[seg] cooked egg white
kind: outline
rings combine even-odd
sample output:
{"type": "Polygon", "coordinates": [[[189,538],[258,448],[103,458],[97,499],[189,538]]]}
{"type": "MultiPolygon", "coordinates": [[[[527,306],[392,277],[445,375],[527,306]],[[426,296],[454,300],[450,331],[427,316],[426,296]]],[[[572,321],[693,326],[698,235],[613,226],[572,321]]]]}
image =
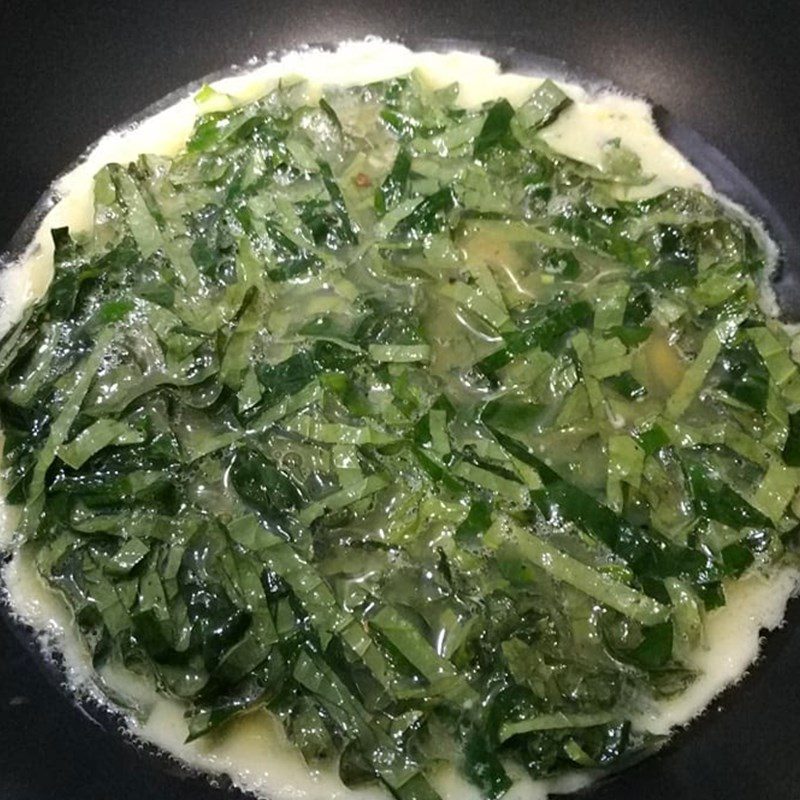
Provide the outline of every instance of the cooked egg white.
{"type": "MultiPolygon", "coordinates": [[[[266,711],[253,712],[235,721],[223,731],[187,745],[182,704],[157,696],[152,688],[130,674],[102,674],[103,685],[139,713],[126,715],[126,727],[135,738],[150,742],[191,767],[211,773],[227,773],[238,787],[275,800],[335,800],[389,797],[381,788],[347,789],[334,774],[311,770],[286,739],[279,724],[266,711]]],[[[494,60],[468,52],[415,53],[398,44],[369,40],[342,44],[335,52],[303,50],[213,83],[216,89],[241,101],[257,98],[286,76],[302,76],[317,88],[325,84],[355,85],[393,77],[418,68],[435,87],[461,83],[460,102],[469,107],[500,96],[521,104],[544,78],[503,72],[494,60]]],[[[92,219],[92,177],[105,163],[133,161],[142,152],[173,156],[189,136],[199,108],[189,93],[183,99],[132,127],[111,132],[94,145],[75,168],[55,182],[56,202],[44,218],[25,254],[0,270],[0,336],[18,320],[26,306],[44,291],[51,279],[53,250],[49,229],[67,225],[74,231],[89,229],[92,219]]],[[[800,571],[788,567],[768,575],[751,575],[727,588],[728,605],[708,615],[704,646],[696,652],[694,665],[702,675],[682,696],[644,710],[634,722],[639,729],[665,735],[698,715],[722,689],[740,679],[758,655],[763,630],[781,625],[787,600],[800,586],[800,571]]],[[[541,134],[555,150],[600,167],[604,144],[615,137],[639,155],[644,173],[655,176],[650,184],[630,190],[629,196],[653,195],[670,186],[694,187],[711,193],[710,182],[657,132],[650,107],[641,99],[558,81],[575,103],[541,134]]],[[[23,548],[4,569],[3,579],[11,607],[20,620],[38,631],[45,653],[56,649],[63,654],[70,688],[105,702],[66,605],[46,586],[23,548]]],[[[517,768],[509,800],[544,800],[549,792],[564,792],[579,788],[591,779],[586,775],[567,775],[553,781],[533,781],[517,768]]],[[[444,799],[479,800],[478,790],[449,768],[431,780],[444,799]]],[[[17,512],[0,501],[0,546],[11,544],[17,512]]],[[[765,239],[770,254],[777,250],[765,239]]]]}

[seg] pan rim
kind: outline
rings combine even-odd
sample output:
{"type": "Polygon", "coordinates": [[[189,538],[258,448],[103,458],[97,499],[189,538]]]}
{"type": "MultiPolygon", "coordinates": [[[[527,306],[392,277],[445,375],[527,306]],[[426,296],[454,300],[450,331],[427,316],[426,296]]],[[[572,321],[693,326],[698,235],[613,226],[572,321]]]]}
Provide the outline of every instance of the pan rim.
{"type": "MultiPolygon", "coordinates": [[[[536,53],[520,44],[499,45],[486,40],[445,37],[401,36],[382,40],[400,43],[413,51],[431,50],[437,52],[456,50],[483,55],[496,60],[503,71],[532,74],[535,70],[561,80],[617,92],[646,101],[651,107],[659,133],[708,178],[715,191],[741,205],[760,222],[779,247],[779,258],[772,278],[777,295],[783,282],[789,280],[800,286],[800,242],[766,197],[732,161],[699,133],[643,94],[560,59],[536,53]]],[[[123,711],[111,701],[105,701],[89,689],[71,687],[68,682],[60,649],[46,650],[41,634],[16,612],[11,602],[4,575],[11,554],[0,545],[0,618],[12,631],[25,650],[33,655],[45,678],[81,713],[106,732],[115,735],[165,772],[182,777],[198,776],[229,791],[251,794],[235,786],[225,773],[212,773],[191,766],[169,752],[137,736],[125,728],[123,711]]],[[[216,70],[173,90],[116,125],[94,140],[54,178],[33,205],[0,253],[0,273],[22,259],[47,214],[61,200],[57,187],[62,179],[84,163],[105,136],[131,129],[197,91],[204,84],[245,73],[292,53],[318,50],[331,52],[346,40],[332,40],[270,50],[265,56],[216,70]]],[[[730,693],[737,688],[733,683],[711,701],[717,706],[730,700],[730,693]]],[[[712,710],[710,704],[688,724],[693,725],[712,710]]],[[[614,779],[617,773],[611,769],[600,778],[603,784],[614,779]]],[[[659,752],[675,747],[675,737],[671,736],[659,752]]],[[[789,600],[792,605],[800,602],[796,597],[789,600]]],[[[593,781],[589,793],[599,785],[593,781]]]]}

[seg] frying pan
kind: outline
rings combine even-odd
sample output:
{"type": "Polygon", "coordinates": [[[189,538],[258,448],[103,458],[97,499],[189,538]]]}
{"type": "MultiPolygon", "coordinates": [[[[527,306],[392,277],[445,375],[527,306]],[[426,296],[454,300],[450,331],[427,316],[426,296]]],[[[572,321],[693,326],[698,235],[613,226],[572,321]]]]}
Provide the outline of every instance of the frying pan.
{"type": "MultiPolygon", "coordinates": [[[[313,0],[235,0],[76,2],[1,0],[0,5],[0,249],[17,246],[30,234],[31,219],[13,236],[37,198],[57,174],[102,133],[178,87],[249,58],[311,42],[324,44],[376,34],[420,47],[459,46],[493,55],[509,68],[549,65],[555,73],[602,78],[653,101],[663,132],[713,179],[714,185],[766,220],[784,255],[777,291],[786,315],[800,320],[800,153],[797,149],[800,115],[796,97],[800,66],[800,4],[781,2],[656,3],[507,0],[460,0],[456,3],[415,0],[350,0],[338,3],[313,0]]],[[[0,622],[0,799],[7,800],[227,800],[244,797],[221,780],[214,785],[151,751],[133,746],[117,733],[117,721],[101,710],[74,706],[59,686],[58,665],[44,663],[27,633],[6,618],[0,622]]],[[[800,799],[800,600],[790,603],[786,626],[767,637],[761,660],[740,684],[724,693],[709,710],[656,755],[585,792],[583,800],[788,800],[800,799]]]]}

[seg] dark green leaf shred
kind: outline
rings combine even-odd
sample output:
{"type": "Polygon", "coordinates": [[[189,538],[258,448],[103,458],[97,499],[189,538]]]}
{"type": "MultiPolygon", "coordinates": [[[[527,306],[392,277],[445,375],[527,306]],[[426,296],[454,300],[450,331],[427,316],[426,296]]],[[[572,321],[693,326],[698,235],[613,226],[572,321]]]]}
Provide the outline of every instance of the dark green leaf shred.
{"type": "Polygon", "coordinates": [[[0,344],[0,408],[7,501],[24,508],[18,539],[42,576],[69,604],[96,665],[132,670],[187,707],[187,738],[199,738],[257,707],[273,712],[308,762],[333,767],[348,786],[379,782],[400,800],[437,800],[431,775],[448,760],[492,800],[504,796],[519,768],[536,778],[624,763],[649,745],[636,704],[684,689],[694,678],[685,650],[685,609],[676,607],[676,585],[687,604],[724,605],[726,583],[792,556],[800,472],[800,381],[787,330],[760,310],[758,284],[766,259],[746,218],[709,196],[682,188],[649,197],[637,157],[618,140],[607,144],[603,170],[557,154],[538,136],[572,101],[548,80],[519,108],[502,99],[479,108],[460,108],[455,88],[435,91],[414,75],[364,87],[329,89],[320,101],[295,82],[249,104],[201,115],[185,148],[172,158],[149,156],[101,170],[96,179],[97,223],[90,233],[54,229],[54,277],[49,289],[0,344]]]}

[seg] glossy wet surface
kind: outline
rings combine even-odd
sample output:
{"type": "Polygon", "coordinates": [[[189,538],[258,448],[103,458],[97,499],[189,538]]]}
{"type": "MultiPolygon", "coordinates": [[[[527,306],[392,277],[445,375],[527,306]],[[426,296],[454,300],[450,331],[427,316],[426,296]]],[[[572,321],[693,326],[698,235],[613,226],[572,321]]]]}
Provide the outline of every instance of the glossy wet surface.
{"type": "MultiPolygon", "coordinates": [[[[32,114],[24,108],[13,118],[6,152],[15,154],[2,165],[14,192],[3,195],[7,234],[51,176],[103,130],[176,85],[233,61],[242,61],[261,41],[247,32],[268,24],[280,45],[330,37],[332,13],[304,5],[280,11],[265,24],[253,5],[232,18],[225,34],[217,36],[212,11],[144,10],[142,4],[94,15],[83,29],[67,8],[64,19],[43,19],[35,49],[29,20],[20,24],[19,51],[9,48],[7,75],[36,74],[40,90],[51,98],[32,114]],[[101,120],[75,119],[69,112],[88,91],[106,89],[101,120]],[[132,65],[146,51],[158,67],[146,85],[132,65]],[[186,38],[178,48],[163,34],[171,22],[186,25],[186,38]],[[134,35],[119,43],[107,34],[128,24],[134,35]],[[67,74],[70,91],[60,90],[67,74]],[[53,121],[62,114],[54,137],[53,121]],[[116,80],[100,79],[101,70],[116,80]]],[[[701,129],[742,166],[792,224],[796,224],[798,166],[786,163],[795,123],[780,96],[781,75],[795,75],[787,46],[798,24],[795,19],[764,20],[743,3],[741,14],[729,7],[725,20],[696,7],[691,13],[676,7],[672,22],[660,13],[633,13],[622,4],[612,11],[583,8],[585,27],[567,18],[562,3],[531,20],[531,49],[556,54],[649,95],[701,129]]],[[[726,714],[707,717],[667,752],[596,792],[597,797],[719,797],[788,796],[798,780],[792,733],[798,709],[791,706],[791,688],[800,652],[798,636],[788,629],[771,638],[765,663],[731,697],[726,714]]],[[[11,746],[3,748],[1,778],[5,796],[39,798],[52,791],[63,797],[107,797],[112,785],[115,796],[200,796],[202,783],[174,784],[140,762],[132,749],[92,728],[62,697],[43,684],[36,667],[5,637],[2,652],[18,654],[3,660],[2,669],[15,668],[1,686],[13,689],[1,729],[11,746]],[[42,738],[18,736],[22,719],[28,728],[32,719],[43,722],[42,738]],[[139,773],[144,784],[117,784],[120,775],[139,773]],[[41,767],[42,741],[50,754],[51,771],[41,767]]],[[[398,33],[415,27],[402,14],[425,20],[411,3],[373,21],[366,12],[357,22],[345,16],[334,38],[377,31],[379,21],[398,33]]],[[[477,5],[463,13],[457,30],[429,9],[431,31],[472,36],[484,29],[497,30],[497,12],[477,5]]],[[[31,88],[12,85],[11,103],[30,96],[31,88]]],[[[519,36],[520,25],[515,20],[513,36],[519,36]]],[[[736,187],[721,189],[735,196],[736,187]]]]}

